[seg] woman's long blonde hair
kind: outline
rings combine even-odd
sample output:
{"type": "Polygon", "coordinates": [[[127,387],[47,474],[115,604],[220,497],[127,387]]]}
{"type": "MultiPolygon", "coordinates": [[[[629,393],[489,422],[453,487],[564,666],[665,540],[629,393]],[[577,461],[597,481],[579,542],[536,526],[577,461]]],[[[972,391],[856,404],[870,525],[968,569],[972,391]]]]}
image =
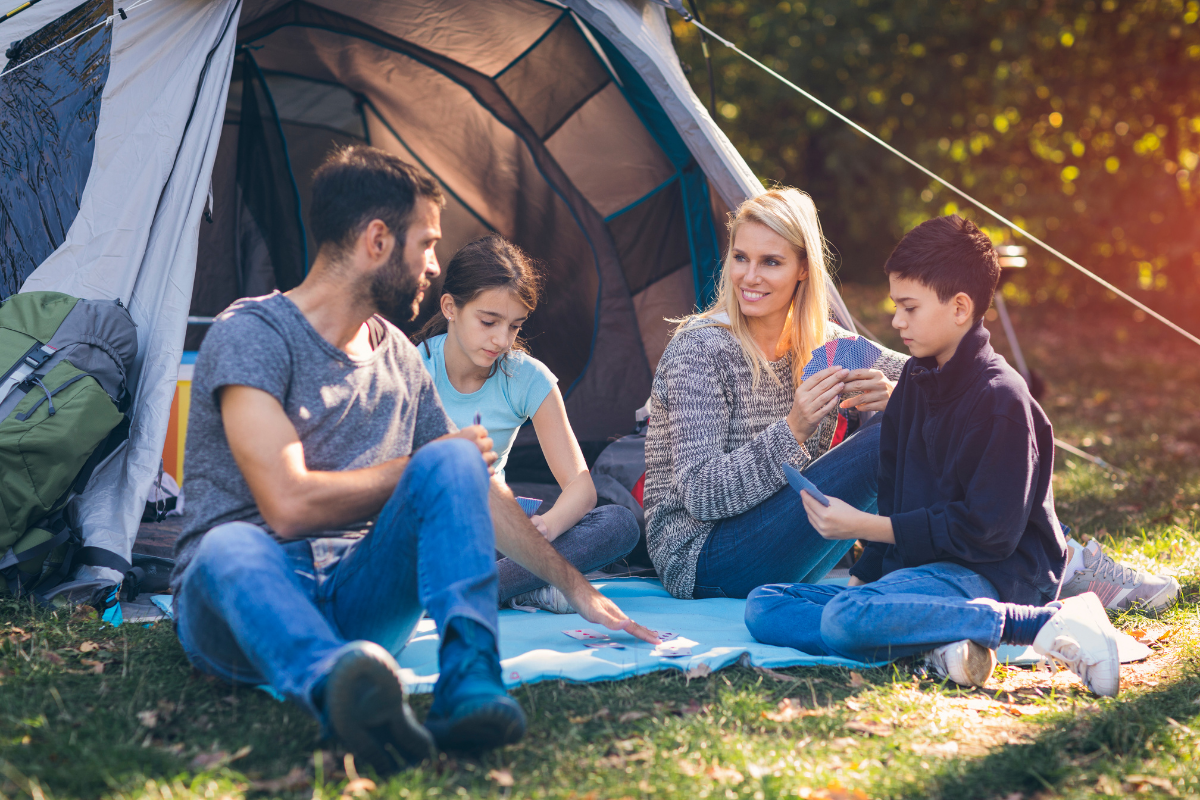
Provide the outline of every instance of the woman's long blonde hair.
{"type": "Polygon", "coordinates": [[[783,335],[791,352],[794,384],[799,385],[803,368],[809,359],[812,350],[826,343],[826,323],[830,312],[827,293],[829,281],[826,247],[814,203],[809,195],[795,188],[779,187],[744,201],[729,219],[729,248],[723,262],[718,294],[711,306],[699,314],[685,320],[680,329],[706,325],[722,325],[728,328],[737,340],[751,369],[755,388],[764,371],[778,381],[767,357],[753,341],[745,317],[740,310],[730,268],[733,245],[739,228],[747,222],[758,222],[789,241],[802,260],[807,259],[808,277],[797,285],[783,335]]]}

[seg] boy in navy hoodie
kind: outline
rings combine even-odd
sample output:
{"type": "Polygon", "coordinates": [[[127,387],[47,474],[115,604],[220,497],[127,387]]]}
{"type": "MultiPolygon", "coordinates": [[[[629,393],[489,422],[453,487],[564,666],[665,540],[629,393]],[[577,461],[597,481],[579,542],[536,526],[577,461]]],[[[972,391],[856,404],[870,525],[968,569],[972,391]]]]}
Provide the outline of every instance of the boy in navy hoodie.
{"type": "Polygon", "coordinates": [[[1032,645],[1037,652],[1065,663],[1094,693],[1114,697],[1120,689],[1116,634],[1098,597],[1090,592],[1058,601],[1068,548],[1055,513],[1051,483],[1054,449],[1052,427],[1021,378],[989,345],[989,334],[981,322],[1000,278],[997,256],[988,237],[974,224],[956,215],[928,220],[903,237],[885,265],[896,310],[893,323],[912,354],[882,416],[877,516],[832,498],[827,508],[806,492],[801,494],[810,523],[826,539],[862,539],[865,551],[851,571],[851,586],[780,584],[759,587],[749,595],[745,614],[748,628],[758,641],[870,662],[926,652],[935,672],[960,684],[982,686],[994,669],[998,644],[1032,645]]]}

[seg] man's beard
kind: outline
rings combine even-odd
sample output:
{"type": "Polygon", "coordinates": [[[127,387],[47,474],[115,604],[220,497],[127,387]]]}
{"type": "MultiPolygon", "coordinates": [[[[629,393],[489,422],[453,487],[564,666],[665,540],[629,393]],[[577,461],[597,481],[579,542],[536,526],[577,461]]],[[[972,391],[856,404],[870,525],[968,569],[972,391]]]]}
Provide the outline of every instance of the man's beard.
{"type": "Polygon", "coordinates": [[[423,269],[415,272],[403,261],[403,248],[398,247],[393,253],[389,262],[378,270],[372,278],[370,286],[370,295],[377,312],[398,325],[414,320],[419,310],[417,299],[418,294],[429,286],[423,275],[423,269]]]}

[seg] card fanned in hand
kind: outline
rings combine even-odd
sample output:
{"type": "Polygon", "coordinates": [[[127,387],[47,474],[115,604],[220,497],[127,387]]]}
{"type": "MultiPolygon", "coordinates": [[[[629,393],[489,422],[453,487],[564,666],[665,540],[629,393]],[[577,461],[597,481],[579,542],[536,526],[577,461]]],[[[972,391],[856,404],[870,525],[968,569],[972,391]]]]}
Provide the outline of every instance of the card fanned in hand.
{"type": "Polygon", "coordinates": [[[810,361],[806,364],[802,374],[802,379],[806,380],[816,373],[830,366],[837,366],[852,370],[872,367],[882,352],[878,346],[863,337],[853,335],[847,337],[835,339],[812,351],[810,361]]]}

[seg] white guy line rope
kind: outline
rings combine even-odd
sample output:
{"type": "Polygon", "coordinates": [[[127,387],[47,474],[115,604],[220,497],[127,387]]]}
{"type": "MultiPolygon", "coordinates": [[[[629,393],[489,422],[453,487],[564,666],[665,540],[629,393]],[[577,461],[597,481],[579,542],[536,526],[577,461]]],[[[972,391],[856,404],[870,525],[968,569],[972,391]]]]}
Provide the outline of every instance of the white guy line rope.
{"type": "Polygon", "coordinates": [[[28,65],[83,36],[102,27],[112,24],[113,20],[121,16],[122,10],[126,15],[141,6],[154,0],[141,0],[127,8],[122,9],[98,23],[63,41],[27,60],[6,69],[0,73],[0,78],[28,65]]]}
{"type": "Polygon", "coordinates": [[[1164,316],[1075,261],[983,203],[952,184],[843,114],[716,33],[693,17],[687,20],[710,36],[859,132],[964,199],[1106,288],[1193,342],[1200,346],[1200,337],[1184,329],[1164,316]]]}

